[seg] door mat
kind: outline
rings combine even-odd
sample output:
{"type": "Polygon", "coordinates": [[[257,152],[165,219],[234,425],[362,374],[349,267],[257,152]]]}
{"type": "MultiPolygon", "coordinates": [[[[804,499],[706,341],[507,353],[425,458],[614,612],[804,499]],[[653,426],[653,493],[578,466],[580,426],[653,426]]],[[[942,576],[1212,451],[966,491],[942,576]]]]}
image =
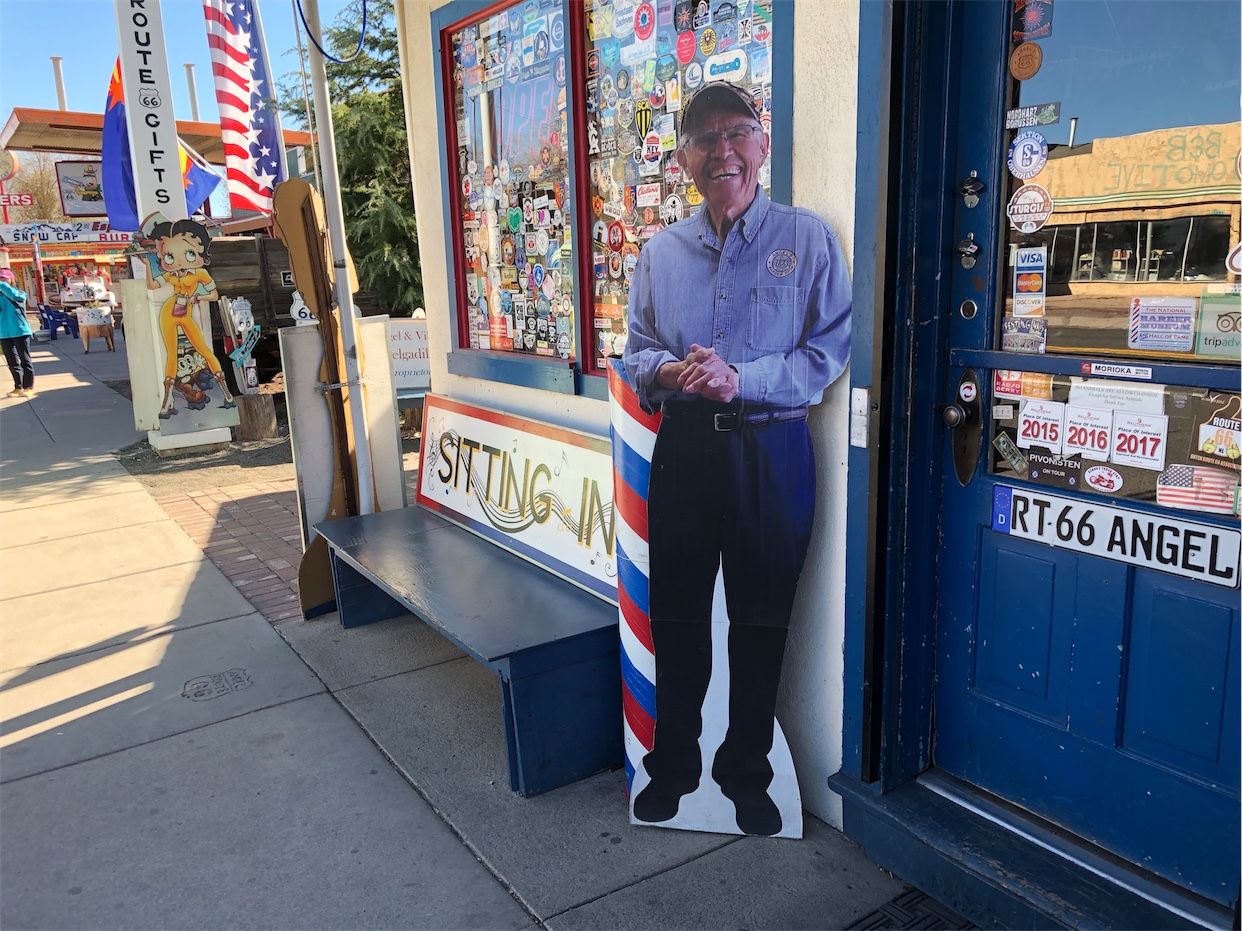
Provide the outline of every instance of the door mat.
{"type": "Polygon", "coordinates": [[[978,927],[920,891],[912,890],[902,894],[872,913],[862,918],[848,927],[847,931],[871,931],[881,929],[919,929],[923,931],[933,931],[937,929],[951,929],[955,931],[964,931],[978,927]]]}

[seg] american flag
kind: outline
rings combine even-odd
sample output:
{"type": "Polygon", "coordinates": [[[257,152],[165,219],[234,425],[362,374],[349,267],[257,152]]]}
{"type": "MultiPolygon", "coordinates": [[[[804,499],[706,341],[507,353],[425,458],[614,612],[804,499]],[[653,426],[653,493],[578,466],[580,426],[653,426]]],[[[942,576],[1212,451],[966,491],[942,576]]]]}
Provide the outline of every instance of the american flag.
{"type": "Polygon", "coordinates": [[[1234,513],[1239,479],[1235,473],[1201,466],[1175,465],[1166,469],[1157,479],[1157,503],[1180,509],[1206,511],[1230,515],[1234,513]]]}
{"type": "Polygon", "coordinates": [[[227,181],[232,208],[271,213],[273,187],[286,177],[284,148],[271,73],[256,0],[203,0],[227,171],[227,181]]]}

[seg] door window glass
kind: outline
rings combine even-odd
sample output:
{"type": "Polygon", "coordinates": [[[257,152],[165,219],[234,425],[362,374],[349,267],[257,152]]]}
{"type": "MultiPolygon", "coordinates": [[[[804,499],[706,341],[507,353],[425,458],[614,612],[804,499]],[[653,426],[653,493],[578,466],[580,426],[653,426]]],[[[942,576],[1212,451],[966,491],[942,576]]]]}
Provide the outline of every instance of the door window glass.
{"type": "Polygon", "coordinates": [[[1236,323],[1241,300],[1238,276],[1226,263],[1239,241],[1239,167],[1242,142],[1239,125],[1240,14],[1237,2],[1188,0],[1170,5],[1139,0],[1055,0],[1034,0],[1018,4],[1011,30],[1011,93],[1006,122],[1005,223],[1008,227],[999,349],[1238,364],[1242,342],[1236,323]]]}
{"type": "Polygon", "coordinates": [[[992,469],[996,474],[1061,488],[1153,502],[1178,509],[1229,516],[1238,514],[1238,484],[1242,453],[1242,396],[1233,392],[1001,370],[994,374],[992,469]]]}

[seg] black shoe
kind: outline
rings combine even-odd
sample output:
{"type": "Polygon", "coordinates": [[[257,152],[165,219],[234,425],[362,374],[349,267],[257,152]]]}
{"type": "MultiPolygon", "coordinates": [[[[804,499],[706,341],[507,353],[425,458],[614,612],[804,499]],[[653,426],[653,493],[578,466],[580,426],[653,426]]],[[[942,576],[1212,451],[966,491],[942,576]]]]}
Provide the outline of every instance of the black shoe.
{"type": "Polygon", "coordinates": [[[671,790],[663,783],[652,781],[635,797],[633,807],[634,816],[640,821],[654,823],[668,821],[677,815],[681,798],[688,793],[671,790]]]}
{"type": "Polygon", "coordinates": [[[747,835],[770,836],[777,834],[781,831],[783,824],[778,808],[766,791],[743,793],[732,799],[736,810],[736,819],[739,829],[747,835]]]}

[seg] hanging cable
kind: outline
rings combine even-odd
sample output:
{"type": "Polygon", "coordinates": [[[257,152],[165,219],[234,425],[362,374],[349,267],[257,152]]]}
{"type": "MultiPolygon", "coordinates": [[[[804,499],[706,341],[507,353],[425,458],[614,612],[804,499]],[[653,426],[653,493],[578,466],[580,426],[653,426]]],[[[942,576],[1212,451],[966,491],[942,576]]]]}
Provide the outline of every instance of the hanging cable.
{"type": "Polygon", "coordinates": [[[366,0],[361,0],[362,20],[357,46],[354,52],[346,58],[337,58],[325,50],[307,22],[300,0],[296,0],[297,11],[303,25],[306,29],[309,42],[322,54],[324,58],[334,63],[341,64],[349,63],[357,59],[362,53],[366,30],[366,16],[367,4],[366,0]]]}

